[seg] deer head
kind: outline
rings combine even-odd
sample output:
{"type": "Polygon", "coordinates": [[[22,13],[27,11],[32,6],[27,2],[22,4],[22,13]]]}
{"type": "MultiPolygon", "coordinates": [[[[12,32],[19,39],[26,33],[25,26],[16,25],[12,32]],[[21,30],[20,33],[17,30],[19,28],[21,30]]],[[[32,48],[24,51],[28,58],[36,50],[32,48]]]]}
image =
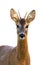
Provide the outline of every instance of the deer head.
{"type": "Polygon", "coordinates": [[[13,9],[10,10],[10,15],[12,20],[16,23],[16,26],[17,26],[17,34],[18,34],[18,36],[20,39],[25,39],[27,35],[27,32],[28,32],[28,27],[30,22],[32,22],[34,20],[35,17],[35,13],[36,13],[35,10],[33,10],[27,15],[27,17],[25,16],[24,18],[22,18],[18,16],[17,12],[13,9]],[[25,17],[26,17],[26,18],[25,17]]]}

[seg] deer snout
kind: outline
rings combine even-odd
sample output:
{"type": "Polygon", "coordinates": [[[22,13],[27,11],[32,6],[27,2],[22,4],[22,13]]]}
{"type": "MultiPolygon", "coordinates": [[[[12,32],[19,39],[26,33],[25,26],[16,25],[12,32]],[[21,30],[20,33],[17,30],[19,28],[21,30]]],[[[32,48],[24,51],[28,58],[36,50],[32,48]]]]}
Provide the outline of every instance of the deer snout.
{"type": "Polygon", "coordinates": [[[18,36],[22,38],[26,36],[24,34],[20,34],[20,35],[18,36]]]}
{"type": "Polygon", "coordinates": [[[25,36],[25,34],[24,33],[20,33],[19,36],[20,38],[24,38],[25,36]]]}

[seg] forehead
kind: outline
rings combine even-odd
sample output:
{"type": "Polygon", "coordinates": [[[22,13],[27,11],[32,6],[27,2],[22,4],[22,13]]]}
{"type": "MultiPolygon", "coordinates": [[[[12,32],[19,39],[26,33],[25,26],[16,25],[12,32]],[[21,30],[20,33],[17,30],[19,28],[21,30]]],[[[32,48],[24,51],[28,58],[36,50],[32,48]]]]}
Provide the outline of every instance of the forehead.
{"type": "Polygon", "coordinates": [[[20,24],[23,25],[25,24],[25,18],[24,20],[23,18],[19,20],[20,24]]]}

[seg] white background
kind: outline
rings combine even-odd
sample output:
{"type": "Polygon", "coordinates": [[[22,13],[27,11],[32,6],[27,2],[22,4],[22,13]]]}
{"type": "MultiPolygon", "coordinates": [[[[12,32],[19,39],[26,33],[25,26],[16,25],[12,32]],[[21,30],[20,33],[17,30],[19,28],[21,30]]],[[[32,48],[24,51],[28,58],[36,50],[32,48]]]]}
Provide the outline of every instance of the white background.
{"type": "Polygon", "coordinates": [[[29,12],[34,9],[36,10],[36,16],[33,22],[31,22],[28,30],[29,30],[28,33],[28,45],[30,53],[31,59],[31,65],[43,65],[43,0],[0,0],[0,46],[3,45],[7,45],[14,46],[14,48],[17,44],[17,40],[16,27],[15,23],[12,19],[11,21],[10,14],[10,9],[13,8],[17,11],[19,10],[20,13],[22,17],[24,16],[27,11],[29,12]]]}

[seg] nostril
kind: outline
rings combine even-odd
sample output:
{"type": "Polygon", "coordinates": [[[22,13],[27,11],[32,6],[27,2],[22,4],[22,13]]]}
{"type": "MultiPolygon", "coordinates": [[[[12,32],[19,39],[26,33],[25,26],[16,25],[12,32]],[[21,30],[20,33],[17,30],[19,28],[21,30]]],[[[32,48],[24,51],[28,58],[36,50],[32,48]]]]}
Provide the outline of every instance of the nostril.
{"type": "Polygon", "coordinates": [[[24,34],[20,34],[20,35],[18,36],[22,38],[26,36],[24,34]]]}

